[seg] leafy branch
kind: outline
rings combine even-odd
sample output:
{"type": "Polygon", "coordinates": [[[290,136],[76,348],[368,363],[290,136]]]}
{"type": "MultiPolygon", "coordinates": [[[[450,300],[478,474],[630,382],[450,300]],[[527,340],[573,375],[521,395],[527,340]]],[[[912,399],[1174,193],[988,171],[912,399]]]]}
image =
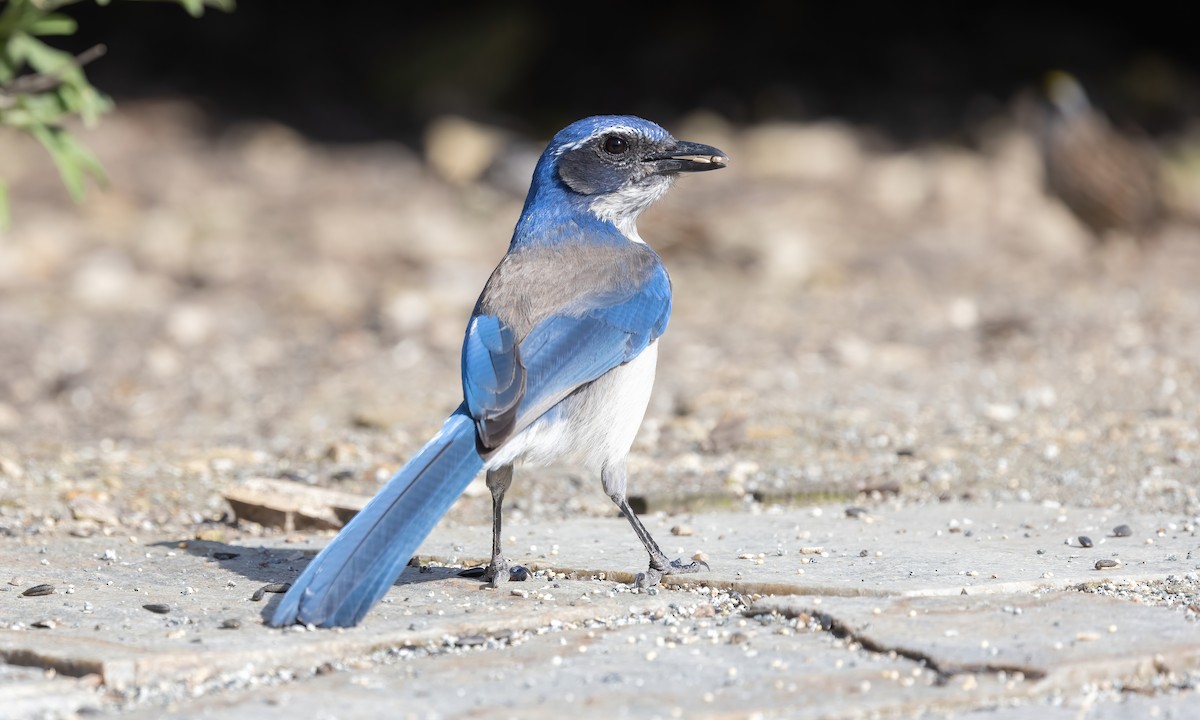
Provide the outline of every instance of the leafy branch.
{"type": "MultiPolygon", "coordinates": [[[[94,155],[61,126],[67,120],[78,117],[88,127],[95,125],[101,115],[112,107],[112,101],[89,83],[83,67],[106,53],[104,45],[97,45],[77,55],[52,47],[40,38],[73,35],[77,29],[77,21],[57,10],[81,0],[9,0],[0,11],[0,127],[9,127],[29,135],[43,146],[53,161],[68,192],[78,202],[84,197],[88,178],[102,184],[105,179],[104,170],[94,155]]],[[[179,4],[194,17],[201,16],[207,6],[232,12],[235,0],[170,0],[179,4]]],[[[0,179],[0,229],[7,228],[11,221],[7,185],[0,179]]],[[[100,5],[108,5],[112,0],[95,0],[100,5]]]]}

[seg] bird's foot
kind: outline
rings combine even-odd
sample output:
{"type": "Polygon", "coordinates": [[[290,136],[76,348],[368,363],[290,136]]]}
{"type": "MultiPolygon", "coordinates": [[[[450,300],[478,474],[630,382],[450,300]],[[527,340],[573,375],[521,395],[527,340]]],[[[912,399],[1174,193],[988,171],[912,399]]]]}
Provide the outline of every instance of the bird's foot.
{"type": "Polygon", "coordinates": [[[480,566],[464,569],[459,572],[457,576],[469,578],[481,578],[493,588],[508,581],[519,582],[526,581],[531,575],[530,571],[525,567],[521,565],[510,566],[508,560],[504,558],[499,558],[487,566],[480,566]]]}
{"type": "Polygon", "coordinates": [[[507,558],[496,557],[488,567],[484,575],[485,579],[493,589],[508,581],[523,582],[531,576],[529,570],[521,565],[511,565],[507,558]]]}
{"type": "Polygon", "coordinates": [[[632,586],[641,589],[645,589],[656,586],[664,576],[669,575],[694,573],[711,569],[705,561],[694,561],[686,564],[680,559],[676,559],[664,564],[662,568],[657,568],[652,564],[645,572],[639,573],[635,576],[632,586]]]}

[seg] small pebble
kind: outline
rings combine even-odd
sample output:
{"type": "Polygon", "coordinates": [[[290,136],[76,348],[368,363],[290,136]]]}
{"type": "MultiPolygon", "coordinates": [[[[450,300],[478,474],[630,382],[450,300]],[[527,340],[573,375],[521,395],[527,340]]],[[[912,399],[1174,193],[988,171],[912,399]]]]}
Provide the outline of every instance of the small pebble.
{"type": "Polygon", "coordinates": [[[273,583],[265,585],[254,592],[250,599],[256,602],[261,601],[266,593],[286,593],[291,587],[291,583],[273,583]]]}
{"type": "Polygon", "coordinates": [[[1128,537],[1132,535],[1132,530],[1128,524],[1122,524],[1113,528],[1113,536],[1118,537],[1128,537]]]}
{"type": "Polygon", "coordinates": [[[679,524],[672,527],[670,531],[672,535],[681,536],[691,536],[695,533],[693,529],[690,525],[684,524],[679,524]]]}
{"type": "Polygon", "coordinates": [[[168,614],[171,609],[169,605],[161,603],[152,603],[143,605],[143,608],[153,613],[160,614],[168,614]]]}
{"type": "Polygon", "coordinates": [[[478,647],[486,644],[487,638],[481,634],[474,634],[458,638],[455,644],[458,647],[478,647]]]}
{"type": "Polygon", "coordinates": [[[54,629],[56,626],[56,621],[49,619],[33,622],[31,627],[42,629],[54,629]]]}
{"type": "Polygon", "coordinates": [[[214,552],[212,556],[215,559],[221,561],[233,559],[238,557],[241,553],[227,552],[214,552]]]}
{"type": "Polygon", "coordinates": [[[39,584],[26,589],[22,594],[22,596],[32,597],[50,595],[55,592],[55,587],[50,584],[39,584]]]}
{"type": "Polygon", "coordinates": [[[240,629],[242,624],[240,620],[235,618],[230,618],[222,621],[219,626],[220,629],[240,629]]]}
{"type": "Polygon", "coordinates": [[[1094,543],[1090,537],[1082,535],[1078,537],[1078,542],[1081,547],[1085,548],[1089,548],[1093,547],[1094,543]]]}
{"type": "Polygon", "coordinates": [[[1121,561],[1114,559],[1101,559],[1096,561],[1095,565],[1095,569],[1100,570],[1117,568],[1121,566],[1121,561]]]}
{"type": "Polygon", "coordinates": [[[845,515],[849,518],[859,518],[868,514],[867,509],[859,506],[850,506],[845,509],[845,515]]]}

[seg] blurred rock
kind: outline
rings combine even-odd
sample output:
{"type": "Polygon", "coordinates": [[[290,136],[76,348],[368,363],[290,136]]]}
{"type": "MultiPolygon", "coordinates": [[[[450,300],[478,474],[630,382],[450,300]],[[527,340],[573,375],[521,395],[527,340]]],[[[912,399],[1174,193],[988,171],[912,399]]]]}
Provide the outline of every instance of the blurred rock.
{"type": "Polygon", "coordinates": [[[431,317],[431,309],[428,294],[413,290],[404,290],[395,293],[387,300],[383,308],[383,315],[393,330],[400,335],[407,335],[419,332],[425,327],[431,317]]]}
{"type": "Polygon", "coordinates": [[[444,179],[455,184],[464,185],[478,181],[493,163],[507,140],[506,132],[457,116],[443,116],[434,120],[426,129],[425,136],[426,159],[432,169],[444,179]]]}
{"type": "Polygon", "coordinates": [[[274,527],[289,532],[301,530],[338,529],[363,507],[370,498],[351,494],[303,485],[288,481],[254,477],[225,490],[223,494],[240,520],[248,520],[267,527],[274,527]]]}
{"type": "Polygon", "coordinates": [[[869,171],[864,176],[862,191],[865,197],[887,215],[893,218],[903,220],[912,219],[929,201],[932,191],[929,170],[919,158],[912,154],[907,153],[894,156],[885,156],[872,160],[869,171]]]}
{"type": "Polygon", "coordinates": [[[832,122],[810,124],[780,123],[759,125],[743,132],[741,147],[744,159],[732,158],[734,162],[744,163],[747,173],[760,177],[797,179],[813,183],[848,185],[858,177],[863,161],[863,154],[855,134],[846,126],[832,122]]]}
{"type": "Polygon", "coordinates": [[[75,273],[73,287],[75,297],[87,304],[98,307],[112,307],[120,305],[136,277],[136,273],[129,258],[125,254],[113,251],[100,251],[89,257],[75,273]]]}
{"type": "Polygon", "coordinates": [[[209,336],[213,328],[214,320],[211,310],[203,305],[191,304],[181,304],[172,308],[167,318],[167,332],[176,343],[183,346],[193,346],[203,343],[209,336]]]}
{"type": "Polygon", "coordinates": [[[9,431],[15,429],[18,425],[20,421],[20,417],[15,407],[5,402],[0,402],[0,431],[9,431]]]}
{"type": "Polygon", "coordinates": [[[74,519],[82,521],[92,521],[106,525],[114,526],[120,523],[119,517],[115,509],[106,502],[88,495],[81,495],[71,500],[68,504],[74,519]]]}
{"type": "Polygon", "coordinates": [[[169,283],[163,278],[139,273],[131,259],[126,253],[112,249],[98,250],[87,257],[74,273],[72,279],[72,294],[79,302],[98,310],[125,311],[131,310],[143,312],[158,311],[169,292],[169,283]]]}
{"type": "Polygon", "coordinates": [[[290,128],[280,124],[267,122],[238,125],[228,133],[227,139],[234,147],[234,153],[240,158],[252,184],[261,192],[290,192],[309,179],[308,167],[312,153],[310,147],[302,136],[290,128]]]}
{"type": "Polygon", "coordinates": [[[721,416],[708,435],[706,445],[708,450],[715,453],[723,453],[735,450],[741,446],[746,440],[746,433],[747,419],[744,414],[728,412],[721,416]]]}
{"type": "Polygon", "coordinates": [[[24,475],[24,471],[21,466],[15,461],[8,458],[0,457],[0,474],[14,480],[20,480],[24,475]]]}

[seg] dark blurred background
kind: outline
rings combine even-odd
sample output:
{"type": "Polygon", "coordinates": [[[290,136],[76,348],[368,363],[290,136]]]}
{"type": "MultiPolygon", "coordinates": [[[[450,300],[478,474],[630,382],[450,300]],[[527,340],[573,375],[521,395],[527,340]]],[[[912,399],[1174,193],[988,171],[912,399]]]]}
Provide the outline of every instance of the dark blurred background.
{"type": "Polygon", "coordinates": [[[118,99],[184,95],[202,103],[214,121],[271,118],[325,141],[415,140],[428,119],[451,112],[542,137],[581,115],[628,111],[668,123],[685,111],[707,108],[739,124],[773,119],[810,120],[834,117],[870,127],[898,142],[971,137],[980,124],[1007,110],[1013,97],[1055,67],[1072,71],[1114,120],[1159,134],[1176,132],[1199,107],[1200,44],[1196,40],[1196,9],[1191,3],[1087,4],[742,3],[717,10],[689,3],[563,6],[532,2],[490,3],[299,3],[279,0],[242,1],[232,15],[213,11],[196,21],[173,4],[121,3],[101,8],[87,2],[69,9],[81,21],[76,50],[101,41],[109,45],[109,55],[88,70],[95,84],[118,99]]]}

